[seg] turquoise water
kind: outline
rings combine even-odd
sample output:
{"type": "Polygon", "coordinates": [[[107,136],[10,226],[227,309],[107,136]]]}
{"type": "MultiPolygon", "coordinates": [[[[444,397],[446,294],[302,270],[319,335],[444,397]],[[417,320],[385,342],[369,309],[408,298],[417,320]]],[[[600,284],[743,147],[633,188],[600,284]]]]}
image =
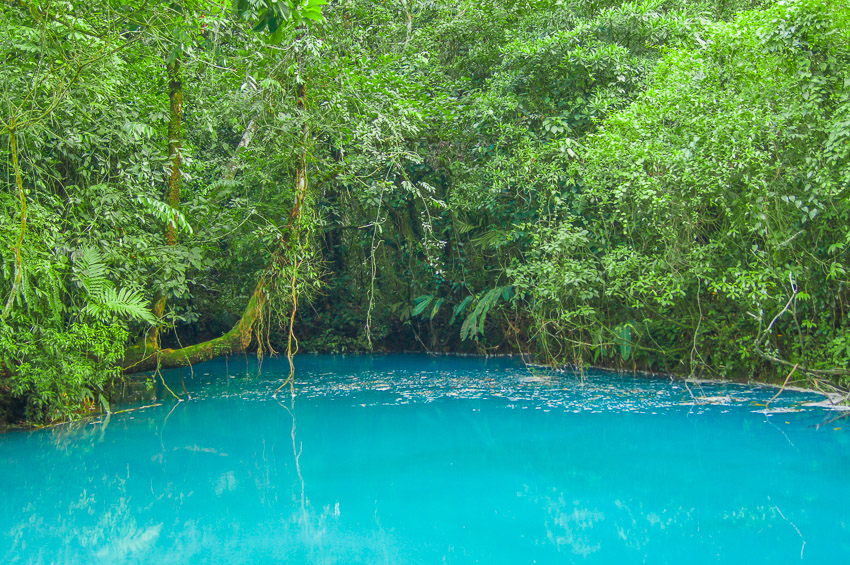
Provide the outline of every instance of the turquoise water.
{"type": "Polygon", "coordinates": [[[594,372],[584,375],[529,372],[517,360],[400,356],[299,356],[296,395],[270,396],[287,375],[286,362],[266,361],[258,375],[256,362],[215,360],[188,371],[167,373],[169,385],[188,400],[178,403],[162,395],[161,405],[70,426],[0,435],[0,559],[5,563],[417,563],[739,563],[850,563],[850,420],[817,427],[836,413],[800,405],[820,397],[787,391],[770,406],[782,411],[765,415],[760,407],[776,390],[731,384],[684,387],[683,383],[594,372]]]}

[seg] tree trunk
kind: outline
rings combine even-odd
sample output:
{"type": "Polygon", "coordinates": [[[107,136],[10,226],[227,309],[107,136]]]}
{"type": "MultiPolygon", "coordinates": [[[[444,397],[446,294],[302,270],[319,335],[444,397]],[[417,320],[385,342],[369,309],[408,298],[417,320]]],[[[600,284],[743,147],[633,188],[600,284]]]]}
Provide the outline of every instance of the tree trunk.
{"type": "MultiPolygon", "coordinates": [[[[159,349],[159,342],[149,337],[141,344],[127,348],[121,366],[125,375],[156,369],[158,362],[161,368],[170,368],[186,366],[193,363],[205,361],[222,355],[238,353],[245,350],[250,343],[253,325],[261,314],[265,299],[263,281],[260,280],[239,322],[227,333],[220,337],[198,344],[178,349],[159,349]]],[[[224,175],[225,179],[233,180],[239,152],[249,145],[257,127],[255,121],[251,120],[244,133],[228,168],[224,175]]]]}
{"type": "MultiPolygon", "coordinates": [[[[170,111],[168,152],[172,165],[167,194],[167,202],[171,207],[176,209],[180,203],[180,197],[182,174],[182,131],[183,99],[182,82],[180,78],[180,71],[181,61],[179,55],[174,62],[167,66],[168,71],[170,111]]],[[[176,216],[167,226],[166,237],[168,245],[175,245],[177,241],[177,219],[176,216]]]]}
{"type": "MultiPolygon", "coordinates": [[[[295,192],[293,206],[286,229],[297,239],[298,236],[296,223],[299,218],[301,210],[307,190],[307,174],[306,169],[307,141],[309,133],[308,126],[306,122],[302,125],[302,146],[296,173],[295,192]]],[[[306,111],[306,85],[300,83],[296,88],[296,103],[298,108],[302,113],[306,111]]]]}
{"type": "MultiPolygon", "coordinates": [[[[261,278],[239,322],[228,332],[222,336],[205,342],[177,349],[159,349],[158,341],[146,340],[140,345],[127,348],[121,366],[125,375],[152,370],[181,367],[226,355],[242,352],[251,344],[255,324],[263,316],[266,297],[265,292],[265,281],[261,278]]],[[[296,172],[296,187],[292,212],[286,227],[288,238],[286,245],[298,245],[299,228],[298,224],[308,185],[306,166],[306,144],[309,131],[306,123],[302,129],[304,145],[296,172]]],[[[248,146],[256,130],[256,123],[252,120],[247,127],[236,149],[236,155],[224,175],[228,180],[234,177],[238,152],[248,146]]],[[[172,120],[169,133],[170,138],[169,149],[175,168],[180,166],[179,139],[174,137],[172,127],[175,123],[175,105],[172,97],[172,120]],[[175,153],[171,153],[173,141],[177,141],[175,153]]],[[[168,196],[170,205],[174,206],[171,197],[179,204],[179,173],[176,177],[173,168],[168,196]],[[171,192],[176,182],[177,192],[171,192]]],[[[292,326],[297,308],[296,302],[291,312],[287,353],[290,363],[294,354],[292,326]]],[[[300,84],[297,91],[297,106],[304,111],[306,105],[306,88],[300,84]]],[[[178,108],[182,116],[182,92],[180,92],[178,108]]],[[[278,261],[281,255],[276,252],[271,262],[278,261]]],[[[173,238],[176,244],[176,231],[173,238]]],[[[163,307],[166,302],[161,298],[163,307]]]]}
{"type": "MultiPolygon", "coordinates": [[[[182,128],[183,98],[182,83],[180,79],[180,70],[181,62],[179,54],[173,62],[166,65],[169,86],[170,118],[168,128],[168,152],[171,163],[171,169],[168,186],[165,194],[167,203],[175,210],[179,207],[182,175],[182,128]]],[[[173,246],[177,244],[177,217],[166,224],[166,245],[173,246]]],[[[163,293],[156,300],[153,308],[153,312],[157,319],[161,320],[165,312],[166,297],[163,293]]],[[[145,348],[159,349],[159,325],[151,331],[146,340],[145,348]]]]}
{"type": "Polygon", "coordinates": [[[244,351],[252,341],[253,327],[258,318],[262,315],[265,297],[262,279],[258,284],[241,319],[230,331],[218,338],[178,349],[162,349],[150,348],[147,343],[127,349],[121,365],[125,375],[152,370],[158,367],[163,369],[181,367],[209,360],[222,355],[234,354],[244,351]]]}
{"type": "Polygon", "coordinates": [[[227,180],[234,180],[236,169],[238,162],[236,158],[240,151],[247,147],[250,143],[257,128],[255,121],[252,119],[243,134],[232,158],[224,178],[227,180]]]}

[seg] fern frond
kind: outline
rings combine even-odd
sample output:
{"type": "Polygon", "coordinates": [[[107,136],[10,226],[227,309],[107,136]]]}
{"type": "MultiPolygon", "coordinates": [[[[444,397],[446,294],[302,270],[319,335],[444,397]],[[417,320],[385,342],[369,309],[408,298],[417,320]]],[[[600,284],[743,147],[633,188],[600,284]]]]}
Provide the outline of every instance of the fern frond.
{"type": "Polygon", "coordinates": [[[473,224],[468,222],[458,215],[455,219],[457,233],[461,234],[465,234],[479,227],[475,224],[473,224]]]}
{"type": "Polygon", "coordinates": [[[487,248],[497,249],[509,243],[510,232],[506,230],[495,229],[485,233],[478,237],[471,240],[472,244],[482,249],[487,248]]]}
{"type": "Polygon", "coordinates": [[[156,319],[152,312],[147,308],[147,302],[143,294],[139,291],[126,288],[116,289],[114,284],[108,277],[110,270],[100,250],[93,247],[84,247],[77,253],[74,261],[73,274],[74,278],[85,290],[88,295],[88,301],[83,312],[101,321],[107,321],[114,316],[130,318],[156,324],[156,319]]]}
{"type": "Polygon", "coordinates": [[[109,270],[100,251],[96,248],[92,247],[84,247],[76,254],[73,272],[74,278],[87,292],[91,296],[100,296],[106,289],[111,288],[112,284],[107,277],[109,270]]]}
{"type": "Polygon", "coordinates": [[[146,301],[141,292],[125,288],[119,289],[109,288],[98,297],[100,300],[89,302],[83,310],[90,315],[102,321],[106,321],[114,316],[123,316],[147,322],[154,325],[157,321],[152,312],[148,310],[146,301]]]}

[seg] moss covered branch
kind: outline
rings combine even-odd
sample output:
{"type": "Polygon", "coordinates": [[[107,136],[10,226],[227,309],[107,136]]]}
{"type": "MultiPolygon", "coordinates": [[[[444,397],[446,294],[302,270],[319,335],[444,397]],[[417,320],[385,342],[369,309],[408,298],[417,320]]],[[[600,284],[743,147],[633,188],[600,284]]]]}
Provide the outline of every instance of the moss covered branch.
{"type": "Polygon", "coordinates": [[[152,349],[148,343],[128,348],[121,364],[124,374],[131,374],[150,370],[182,367],[212,359],[218,357],[243,352],[251,343],[255,324],[262,314],[265,301],[263,282],[261,281],[254,292],[241,318],[229,332],[215,339],[177,349],[152,349]]]}

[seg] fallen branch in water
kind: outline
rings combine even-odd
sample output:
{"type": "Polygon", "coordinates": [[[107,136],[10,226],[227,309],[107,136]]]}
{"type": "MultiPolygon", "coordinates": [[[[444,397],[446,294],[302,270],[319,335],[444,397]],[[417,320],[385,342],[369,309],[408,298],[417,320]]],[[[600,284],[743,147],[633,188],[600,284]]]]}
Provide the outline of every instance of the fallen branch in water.
{"type": "Polygon", "coordinates": [[[122,365],[124,374],[131,374],[150,370],[183,367],[225,355],[243,352],[251,342],[255,323],[262,314],[265,302],[264,281],[260,280],[241,318],[230,331],[220,337],[197,344],[175,349],[168,348],[159,350],[151,349],[145,344],[130,348],[126,351],[122,365]]]}

